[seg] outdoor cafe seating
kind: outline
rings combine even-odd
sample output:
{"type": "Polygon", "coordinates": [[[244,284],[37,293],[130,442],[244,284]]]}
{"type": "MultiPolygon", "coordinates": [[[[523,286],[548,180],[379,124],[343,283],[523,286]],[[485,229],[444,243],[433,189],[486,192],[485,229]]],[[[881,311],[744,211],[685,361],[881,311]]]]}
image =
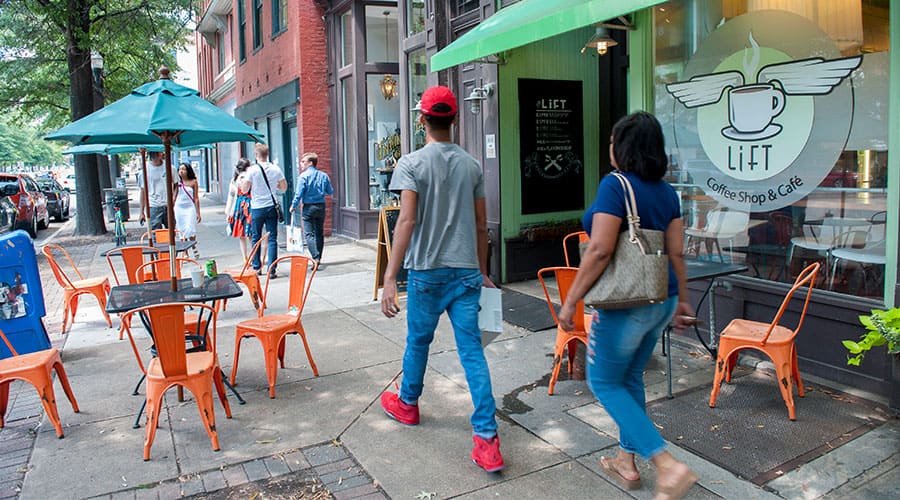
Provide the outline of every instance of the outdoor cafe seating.
{"type": "MultiPolygon", "coordinates": [[[[231,384],[235,386],[241,349],[242,340],[247,337],[255,337],[262,345],[270,398],[275,398],[275,387],[278,371],[278,363],[284,369],[286,335],[296,334],[301,337],[312,372],[317,378],[318,370],[310,350],[302,320],[302,312],[311,288],[318,266],[310,257],[293,255],[279,258],[269,265],[287,265],[289,269],[289,283],[287,312],[283,314],[265,314],[257,318],[242,321],[236,326],[233,369],[230,378],[231,384]]],[[[267,280],[263,296],[267,297],[270,280],[267,280]]]]}
{"type": "Polygon", "coordinates": [[[767,355],[773,362],[776,373],[777,384],[788,410],[789,418],[795,420],[796,414],[793,396],[793,386],[797,387],[798,396],[804,397],[804,389],[799,371],[795,339],[804,321],[820,264],[812,263],[799,274],[791,288],[787,293],[778,311],[770,323],[739,319],[732,320],[720,334],[713,385],[709,401],[709,407],[715,407],[722,381],[731,382],[732,371],[737,364],[737,358],[740,351],[746,349],[755,349],[767,355]],[[806,298],[796,327],[792,329],[782,325],[781,321],[797,290],[807,286],[806,298]]]}
{"type": "Polygon", "coordinates": [[[55,278],[64,291],[64,307],[62,329],[64,335],[67,331],[67,326],[71,326],[76,315],[80,296],[84,294],[90,294],[96,297],[109,327],[113,327],[111,320],[105,309],[110,288],[108,277],[96,278],[85,278],[78,269],[71,257],[62,247],[54,244],[47,244],[42,247],[42,252],[50,265],[55,278]],[[75,274],[78,279],[72,279],[61,266],[59,262],[64,257],[75,274]]]}
{"type": "Polygon", "coordinates": [[[40,400],[48,419],[54,427],[58,438],[63,438],[64,434],[60,421],[54,393],[52,372],[55,370],[61,385],[76,414],[80,411],[71,388],[58,349],[52,348],[19,355],[1,329],[0,337],[11,353],[12,357],[0,359],[0,428],[4,427],[4,419],[7,409],[9,394],[9,385],[14,380],[22,380],[34,386],[40,396],[40,400]]]}
{"type": "MultiPolygon", "coordinates": [[[[586,326],[590,320],[590,314],[575,314],[573,319],[575,326],[573,330],[566,330],[560,326],[553,300],[547,286],[547,281],[550,274],[554,275],[558,292],[558,300],[560,304],[564,303],[577,272],[577,268],[567,267],[552,267],[539,270],[538,275],[550,311],[557,329],[551,377],[548,386],[548,394],[553,395],[555,385],[558,379],[563,355],[567,353],[568,357],[568,373],[572,375],[578,343],[584,344],[587,348],[588,337],[586,326]]],[[[580,300],[576,306],[575,311],[584,311],[584,302],[580,300]]]]}
{"type": "MultiPolygon", "coordinates": [[[[252,248],[241,269],[229,269],[222,272],[230,275],[238,282],[244,285],[247,289],[254,307],[257,311],[259,318],[263,315],[265,308],[265,296],[261,287],[259,277],[256,272],[251,266],[252,261],[251,256],[255,255],[263,243],[267,241],[268,233],[264,232],[261,237],[252,248]]],[[[227,300],[222,300],[222,310],[224,311],[227,304],[227,300]]]]}
{"type": "Polygon", "coordinates": [[[213,386],[224,409],[227,418],[231,418],[231,410],[224,389],[224,378],[218,361],[216,349],[216,324],[217,314],[215,308],[206,304],[175,302],[142,307],[128,311],[125,315],[129,326],[134,313],[146,318],[153,336],[155,356],[145,364],[135,341],[130,326],[125,328],[136,359],[147,383],[146,394],[147,420],[143,456],[144,461],[150,460],[150,452],[156,433],[164,395],[169,388],[176,386],[187,388],[194,396],[205,429],[210,438],[213,450],[218,451],[220,447],[216,427],[212,395],[213,386]],[[186,308],[197,308],[209,314],[211,327],[207,333],[208,339],[203,349],[188,349],[185,339],[185,312],[186,308]]]}

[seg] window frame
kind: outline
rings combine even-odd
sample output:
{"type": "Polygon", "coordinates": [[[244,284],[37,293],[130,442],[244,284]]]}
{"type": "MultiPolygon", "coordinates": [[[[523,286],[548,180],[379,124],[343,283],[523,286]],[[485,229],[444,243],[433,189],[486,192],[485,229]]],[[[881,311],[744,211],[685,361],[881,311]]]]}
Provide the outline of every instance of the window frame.
{"type": "Polygon", "coordinates": [[[263,0],[252,0],[252,5],[253,7],[252,12],[253,34],[252,38],[253,44],[253,51],[255,52],[259,50],[263,47],[262,18],[262,8],[263,0]]]}
{"type": "Polygon", "coordinates": [[[238,44],[238,59],[242,64],[246,59],[246,43],[245,39],[246,25],[246,15],[244,3],[244,0],[238,0],[237,3],[238,44]]]}
{"type": "Polygon", "coordinates": [[[272,16],[272,37],[273,39],[287,30],[287,22],[288,0],[271,0],[272,16]]]}

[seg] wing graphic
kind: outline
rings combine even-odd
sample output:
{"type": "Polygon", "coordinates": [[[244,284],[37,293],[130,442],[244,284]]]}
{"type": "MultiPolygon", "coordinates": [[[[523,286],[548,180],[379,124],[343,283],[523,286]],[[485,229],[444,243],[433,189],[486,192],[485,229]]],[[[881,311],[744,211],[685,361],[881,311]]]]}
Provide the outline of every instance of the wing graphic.
{"type": "Polygon", "coordinates": [[[678,82],[666,85],[667,91],[687,108],[692,108],[715,103],[720,100],[724,90],[728,87],[741,86],[744,82],[743,75],[737,71],[723,72],[696,76],[685,82],[678,82]]]}
{"type": "Polygon", "coordinates": [[[851,57],[831,60],[825,60],[821,58],[814,58],[770,65],[762,68],[757,75],[757,81],[763,83],[777,80],[781,85],[785,94],[794,95],[812,95],[827,94],[861,64],[862,56],[855,56],[851,57]]]}

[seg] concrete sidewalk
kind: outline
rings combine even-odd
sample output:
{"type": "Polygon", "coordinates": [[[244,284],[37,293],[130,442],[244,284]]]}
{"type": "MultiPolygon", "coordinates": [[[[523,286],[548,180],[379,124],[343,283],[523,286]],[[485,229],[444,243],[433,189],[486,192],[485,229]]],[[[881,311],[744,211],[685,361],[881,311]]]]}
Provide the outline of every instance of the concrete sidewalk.
{"type": "MultiPolygon", "coordinates": [[[[35,499],[62,498],[172,498],[195,495],[205,498],[248,498],[259,492],[263,498],[493,498],[651,498],[654,481],[652,468],[641,463],[644,489],[627,493],[605,479],[596,459],[616,450],[616,428],[582,381],[567,380],[564,371],[552,397],[545,392],[556,331],[531,332],[505,323],[503,332],[486,347],[498,408],[502,449],[508,467],[500,474],[486,474],[470,463],[470,401],[448,321],[442,320],[431,352],[420,425],[406,428],[384,416],[378,397],[399,375],[405,335],[405,314],[387,320],[373,299],[375,242],[357,242],[335,237],[326,241],[322,270],[316,277],[302,317],[320,377],[312,376],[299,336],[287,337],[286,368],[278,371],[277,398],[269,400],[261,350],[255,339],[243,341],[237,387],[247,404],[239,405],[229,393],[233,417],[227,420],[217,400],[215,406],[221,451],[213,452],[191,399],[180,404],[170,390],[148,463],[141,459],[145,428],[131,429],[143,396],[130,396],[140,374],[128,341],[118,341],[118,318],[108,329],[94,300],[83,298],[72,330],[64,337],[58,335],[61,310],[55,284],[46,286],[48,321],[55,343],[63,346],[63,359],[81,411],[74,414],[57,383],[57,402],[66,437],[58,441],[49,423],[40,420],[40,407],[30,387],[15,387],[7,427],[0,431],[0,480],[24,468],[24,480],[11,481],[7,496],[35,499]]],[[[687,498],[900,498],[900,423],[889,414],[853,439],[816,459],[800,462],[761,486],[740,477],[711,461],[671,442],[670,450],[698,472],[700,479],[687,498]]],[[[227,236],[222,205],[204,199],[198,240],[202,259],[216,259],[219,269],[241,266],[237,242],[227,236]]],[[[710,386],[713,363],[683,338],[673,344],[673,367],[676,393],[710,386]]],[[[235,324],[256,314],[246,296],[231,300],[219,317],[218,350],[224,372],[232,372],[235,324]]],[[[78,264],[86,276],[110,275],[102,253],[112,242],[77,247],[78,264]]],[[[665,360],[656,353],[646,373],[648,403],[665,399],[665,360]]],[[[269,283],[269,309],[275,313],[285,308],[289,279],[283,275],[269,283]]],[[[535,281],[511,284],[508,288],[543,297],[535,281]]],[[[803,425],[803,400],[798,401],[798,425],[803,425]]],[[[283,231],[280,235],[280,255],[285,255],[283,231]]],[[[781,398],[773,384],[772,397],[779,403],[781,398]]],[[[137,231],[136,216],[127,225],[137,231]]],[[[769,439],[762,430],[757,439],[769,439]]]]}

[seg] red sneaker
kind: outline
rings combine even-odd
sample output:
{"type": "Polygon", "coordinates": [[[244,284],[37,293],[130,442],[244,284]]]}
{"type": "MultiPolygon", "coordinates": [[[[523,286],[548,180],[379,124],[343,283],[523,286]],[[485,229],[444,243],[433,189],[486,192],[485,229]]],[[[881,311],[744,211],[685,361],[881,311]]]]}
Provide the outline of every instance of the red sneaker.
{"type": "Polygon", "coordinates": [[[500,441],[498,435],[486,440],[478,435],[473,436],[474,446],[471,457],[474,463],[488,472],[497,472],[503,469],[505,465],[500,450],[500,441]]]}
{"type": "Polygon", "coordinates": [[[417,405],[410,405],[403,402],[397,393],[389,392],[384,392],[381,396],[381,405],[385,413],[396,421],[406,425],[417,425],[419,422],[419,410],[417,405]]]}

